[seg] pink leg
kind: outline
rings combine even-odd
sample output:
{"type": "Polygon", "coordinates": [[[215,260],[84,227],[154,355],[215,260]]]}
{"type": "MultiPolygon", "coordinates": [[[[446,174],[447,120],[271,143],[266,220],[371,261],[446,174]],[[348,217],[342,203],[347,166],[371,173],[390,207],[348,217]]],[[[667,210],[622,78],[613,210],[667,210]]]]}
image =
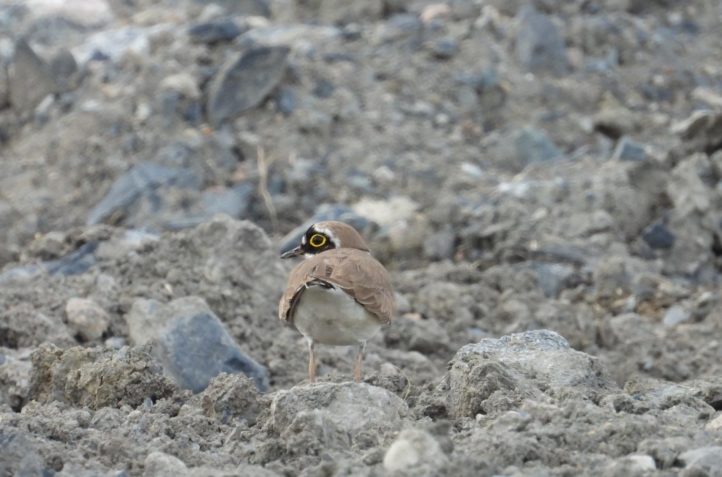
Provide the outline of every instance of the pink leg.
{"type": "Polygon", "coordinates": [[[355,360],[354,369],[354,382],[361,382],[362,376],[362,368],[363,360],[365,353],[366,342],[364,341],[359,344],[358,352],[355,360]]]}
{"type": "Polygon", "coordinates": [[[310,339],[308,339],[308,346],[309,354],[308,369],[309,379],[310,383],[314,383],[316,380],[316,365],[314,347],[314,342],[310,339]]]}

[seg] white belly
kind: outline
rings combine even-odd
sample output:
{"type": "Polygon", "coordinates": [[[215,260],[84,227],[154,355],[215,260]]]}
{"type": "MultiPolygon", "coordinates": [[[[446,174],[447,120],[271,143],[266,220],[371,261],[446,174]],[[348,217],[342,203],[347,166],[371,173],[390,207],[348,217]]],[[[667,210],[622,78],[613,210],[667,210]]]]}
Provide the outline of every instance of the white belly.
{"type": "Polygon", "coordinates": [[[303,291],[294,311],[294,323],[296,327],[303,335],[317,343],[335,345],[352,345],[369,339],[377,333],[381,327],[380,321],[373,315],[369,313],[346,293],[337,289],[329,289],[318,286],[312,286],[303,291]]]}

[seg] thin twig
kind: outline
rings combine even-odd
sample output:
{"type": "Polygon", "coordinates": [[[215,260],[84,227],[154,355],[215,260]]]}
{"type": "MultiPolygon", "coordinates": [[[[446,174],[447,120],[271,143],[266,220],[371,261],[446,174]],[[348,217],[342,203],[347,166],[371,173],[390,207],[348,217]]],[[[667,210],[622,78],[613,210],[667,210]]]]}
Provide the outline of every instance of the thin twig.
{"type": "Polygon", "coordinates": [[[277,213],[267,186],[268,176],[268,165],[266,161],[265,152],[261,146],[257,146],[257,169],[259,180],[258,192],[262,199],[270,217],[274,234],[278,231],[278,224],[277,213]]]}

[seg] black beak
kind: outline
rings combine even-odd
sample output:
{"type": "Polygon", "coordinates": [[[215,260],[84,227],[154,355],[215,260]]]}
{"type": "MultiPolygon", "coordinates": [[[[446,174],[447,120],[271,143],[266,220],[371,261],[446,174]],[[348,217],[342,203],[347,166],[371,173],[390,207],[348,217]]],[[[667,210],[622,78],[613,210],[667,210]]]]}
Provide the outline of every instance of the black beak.
{"type": "Polygon", "coordinates": [[[301,245],[298,246],[292,249],[282,253],[280,258],[282,259],[286,259],[298,256],[304,254],[303,249],[301,245]]]}

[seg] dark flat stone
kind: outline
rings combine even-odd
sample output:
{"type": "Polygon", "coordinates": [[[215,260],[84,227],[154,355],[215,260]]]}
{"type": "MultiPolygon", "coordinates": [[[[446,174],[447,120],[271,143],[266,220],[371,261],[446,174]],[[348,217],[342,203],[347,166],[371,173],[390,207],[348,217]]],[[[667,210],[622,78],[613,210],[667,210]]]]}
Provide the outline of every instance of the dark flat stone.
{"type": "Polygon", "coordinates": [[[203,43],[212,44],[222,42],[227,42],[231,41],[237,37],[243,32],[237,24],[231,20],[221,20],[202,23],[192,26],[188,31],[191,38],[195,41],[203,43]]]}
{"type": "Polygon", "coordinates": [[[289,51],[288,47],[254,47],[242,54],[238,59],[224,67],[213,80],[209,88],[207,108],[207,114],[210,122],[216,125],[235,118],[244,112],[261,104],[282,79],[285,73],[289,51]]]}

